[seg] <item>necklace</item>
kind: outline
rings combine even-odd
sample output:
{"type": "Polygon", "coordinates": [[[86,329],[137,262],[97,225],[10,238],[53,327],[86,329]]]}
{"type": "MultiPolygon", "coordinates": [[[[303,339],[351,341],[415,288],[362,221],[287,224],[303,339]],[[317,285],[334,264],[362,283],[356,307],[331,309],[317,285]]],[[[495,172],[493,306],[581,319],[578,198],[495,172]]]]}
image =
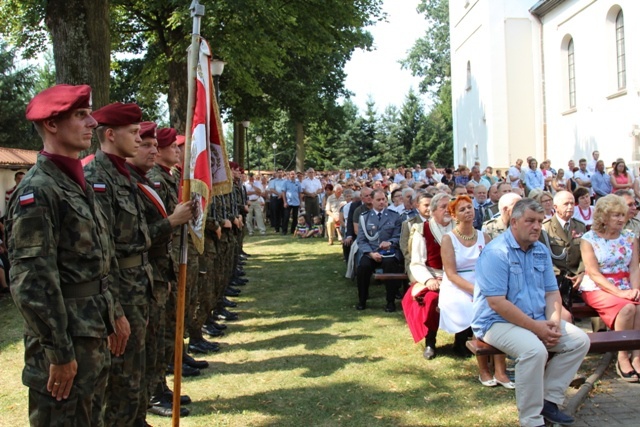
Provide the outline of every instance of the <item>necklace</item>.
{"type": "Polygon", "coordinates": [[[588,215],[585,215],[583,212],[582,208],[578,207],[579,209],[580,214],[582,218],[586,221],[590,220],[592,215],[592,213],[589,206],[587,209],[588,215]]]}
{"type": "Polygon", "coordinates": [[[461,238],[466,241],[470,241],[475,239],[477,233],[475,229],[474,230],[471,236],[463,234],[462,234],[458,228],[456,228],[458,227],[454,228],[454,232],[461,238]]]}

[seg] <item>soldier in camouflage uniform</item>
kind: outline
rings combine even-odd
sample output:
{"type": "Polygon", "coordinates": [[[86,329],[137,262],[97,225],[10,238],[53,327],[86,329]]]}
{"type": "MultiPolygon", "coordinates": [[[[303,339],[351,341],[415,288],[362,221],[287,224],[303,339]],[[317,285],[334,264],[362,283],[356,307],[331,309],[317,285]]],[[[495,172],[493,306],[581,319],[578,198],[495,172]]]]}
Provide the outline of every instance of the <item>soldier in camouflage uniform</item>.
{"type": "Polygon", "coordinates": [[[97,135],[101,145],[92,162],[85,166],[85,177],[93,186],[98,201],[109,219],[115,244],[119,273],[112,291],[117,306],[121,307],[130,325],[131,335],[125,349],[118,347],[114,353],[106,395],[107,407],[104,422],[109,426],[134,426],[141,406],[145,405],[142,378],[145,372],[145,349],[146,329],[153,271],[148,261],[148,251],[151,245],[147,223],[142,211],[141,195],[125,164],[125,157],[134,157],[141,141],[139,134],[142,113],[136,104],[113,103],[92,113],[98,122],[97,135]]]}
{"type": "MultiPolygon", "coordinates": [[[[146,371],[143,390],[146,394],[143,401],[149,401],[151,394],[155,394],[150,403],[149,413],[164,416],[172,416],[172,402],[166,398],[164,393],[155,393],[166,367],[165,350],[166,315],[165,311],[170,287],[176,280],[171,248],[174,228],[188,222],[192,215],[190,202],[176,205],[174,210],[169,211],[161,197],[155,190],[155,184],[147,179],[146,174],[155,165],[158,143],[155,132],[157,125],[152,122],[142,122],[140,133],[142,141],[135,156],[127,160],[127,166],[142,195],[142,207],[148,226],[152,245],[148,253],[153,269],[153,295],[149,307],[149,318],[146,336],[146,371]]],[[[146,405],[140,405],[138,420],[144,421],[147,410],[146,405]]],[[[189,411],[185,408],[181,408],[181,416],[188,415],[189,411]]]]}
{"type": "MultiPolygon", "coordinates": [[[[15,303],[25,320],[25,365],[22,376],[23,382],[29,389],[29,418],[31,426],[104,426],[104,396],[110,364],[107,337],[114,329],[113,299],[108,287],[108,274],[115,265],[114,252],[106,217],[95,201],[92,188],[86,184],[78,154],[90,147],[92,132],[97,124],[90,114],[91,88],[87,86],[57,85],[36,95],[27,107],[26,118],[33,122],[44,143],[44,149],[13,194],[9,202],[6,225],[11,263],[11,290],[15,303]]],[[[121,331],[121,338],[125,343],[129,335],[121,331]]]]}
{"type": "Polygon", "coordinates": [[[509,226],[509,221],[511,216],[511,212],[516,202],[522,198],[514,193],[508,193],[500,197],[499,206],[500,216],[487,221],[483,224],[482,231],[488,234],[492,240],[504,232],[509,226]]]}

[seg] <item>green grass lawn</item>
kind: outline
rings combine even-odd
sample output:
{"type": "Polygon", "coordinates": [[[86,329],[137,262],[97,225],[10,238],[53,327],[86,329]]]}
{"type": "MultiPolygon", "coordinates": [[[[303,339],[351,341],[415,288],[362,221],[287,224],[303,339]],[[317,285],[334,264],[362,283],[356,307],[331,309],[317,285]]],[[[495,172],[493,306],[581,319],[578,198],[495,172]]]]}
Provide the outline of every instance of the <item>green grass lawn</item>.
{"type": "MultiPolygon", "coordinates": [[[[439,356],[429,362],[422,358],[423,343],[414,344],[401,311],[384,313],[384,286],[373,285],[367,311],[358,312],[354,308],[357,299],[355,283],[344,278],[344,266],[340,245],[328,246],[325,240],[316,239],[303,241],[274,235],[247,238],[244,249],[252,255],[246,267],[249,282],[237,299],[240,320],[229,324],[228,334],[221,339],[222,351],[206,358],[211,365],[200,377],[184,379],[183,390],[195,401],[190,406],[191,415],[181,420],[183,426],[502,426],[518,424],[514,392],[500,387],[488,389],[478,383],[475,359],[458,359],[451,355],[452,335],[439,333],[439,356]]],[[[26,391],[20,380],[22,362],[21,321],[11,301],[5,298],[0,303],[0,371],[4,385],[0,389],[0,426],[28,426],[26,391]]],[[[171,426],[170,419],[149,416],[149,423],[154,426],[171,426]]]]}

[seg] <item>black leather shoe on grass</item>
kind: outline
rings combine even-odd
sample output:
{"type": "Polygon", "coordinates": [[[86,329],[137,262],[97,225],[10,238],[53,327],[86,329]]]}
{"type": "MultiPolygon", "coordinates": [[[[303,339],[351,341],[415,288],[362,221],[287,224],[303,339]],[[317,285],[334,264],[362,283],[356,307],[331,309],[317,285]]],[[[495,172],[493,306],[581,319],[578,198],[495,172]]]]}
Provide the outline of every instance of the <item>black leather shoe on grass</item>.
{"type": "Polygon", "coordinates": [[[183,356],[183,362],[187,365],[193,368],[202,369],[206,369],[209,365],[208,361],[203,360],[196,360],[191,356],[187,354],[186,354],[184,355],[183,356]]]}

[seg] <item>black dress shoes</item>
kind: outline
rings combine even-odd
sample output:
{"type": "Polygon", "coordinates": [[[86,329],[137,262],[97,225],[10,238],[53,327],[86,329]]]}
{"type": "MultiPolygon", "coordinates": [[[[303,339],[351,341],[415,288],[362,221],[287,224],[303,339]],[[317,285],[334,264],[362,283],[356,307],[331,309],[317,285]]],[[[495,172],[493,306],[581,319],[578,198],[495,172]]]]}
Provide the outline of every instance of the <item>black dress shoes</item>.
{"type": "Polygon", "coordinates": [[[233,308],[237,307],[237,303],[234,302],[230,300],[229,300],[226,296],[222,298],[222,302],[224,307],[233,308]]]}
{"type": "Polygon", "coordinates": [[[385,312],[391,313],[396,311],[396,307],[394,302],[388,302],[385,308],[385,312]]]}
{"type": "Polygon", "coordinates": [[[207,354],[216,352],[220,351],[220,346],[216,343],[210,342],[203,340],[197,340],[199,341],[191,342],[188,346],[188,350],[190,353],[203,354],[207,354]]]}
{"type": "Polygon", "coordinates": [[[202,369],[206,369],[209,365],[208,361],[202,360],[196,360],[188,354],[184,354],[183,357],[183,363],[193,368],[202,369]]]}
{"type": "Polygon", "coordinates": [[[436,357],[436,354],[435,347],[430,346],[426,346],[426,347],[423,353],[423,357],[428,360],[430,360],[436,357]]]}
{"type": "MultiPolygon", "coordinates": [[[[158,396],[152,396],[149,403],[149,407],[147,412],[152,414],[164,417],[172,417],[173,414],[172,401],[167,399],[165,394],[158,396]]],[[[190,412],[188,408],[180,407],[180,416],[183,417],[189,415],[190,412]]]]}
{"type": "MultiPolygon", "coordinates": [[[[185,377],[190,377],[199,376],[200,374],[200,370],[195,368],[193,368],[183,363],[182,368],[182,376],[185,377]]],[[[167,374],[174,374],[174,366],[175,365],[171,364],[167,366],[167,374]]]]}
{"type": "Polygon", "coordinates": [[[238,315],[225,309],[223,309],[218,311],[216,315],[218,320],[222,320],[231,321],[238,320],[238,315]]]}
{"type": "Polygon", "coordinates": [[[212,317],[209,317],[207,320],[206,324],[207,326],[211,326],[219,330],[223,331],[227,329],[227,325],[216,322],[212,317]]]}
{"type": "Polygon", "coordinates": [[[355,308],[357,309],[355,310],[361,311],[366,309],[366,304],[364,303],[358,303],[355,308]]]}
{"type": "MultiPolygon", "coordinates": [[[[168,401],[171,402],[173,401],[173,395],[174,395],[172,390],[168,388],[169,387],[165,385],[164,384],[162,393],[164,398],[168,401]]],[[[180,404],[183,405],[187,405],[191,403],[193,403],[192,402],[191,398],[187,395],[181,395],[180,398],[180,404]]]]}
{"type": "Polygon", "coordinates": [[[204,325],[202,328],[202,332],[212,337],[220,337],[225,335],[225,333],[211,325],[204,325]]]}
{"type": "Polygon", "coordinates": [[[241,277],[246,275],[246,274],[243,270],[239,269],[236,269],[234,273],[234,276],[237,277],[241,277]]]}
{"type": "Polygon", "coordinates": [[[232,296],[237,296],[242,292],[238,289],[236,289],[229,286],[225,291],[225,296],[229,296],[234,297],[232,296]]]}

